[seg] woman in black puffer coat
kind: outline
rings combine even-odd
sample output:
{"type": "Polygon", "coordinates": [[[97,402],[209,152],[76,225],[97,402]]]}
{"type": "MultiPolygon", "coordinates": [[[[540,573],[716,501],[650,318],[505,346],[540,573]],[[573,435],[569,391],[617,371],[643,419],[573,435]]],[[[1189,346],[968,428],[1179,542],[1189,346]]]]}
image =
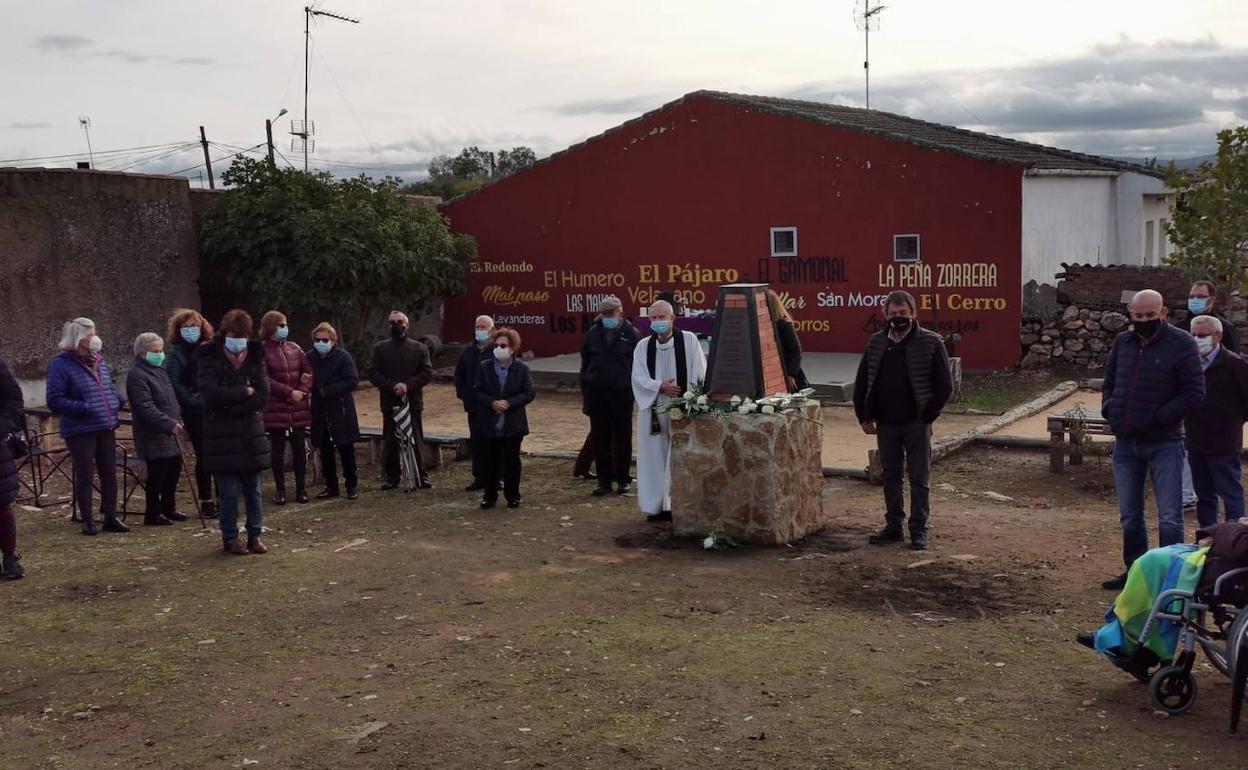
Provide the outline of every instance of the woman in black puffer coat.
{"type": "Polygon", "coordinates": [[[263,344],[251,339],[252,319],[244,310],[234,309],[226,314],[212,343],[200,351],[197,357],[199,391],[204,400],[203,441],[205,467],[217,481],[219,492],[219,522],[225,550],[237,555],[266,553],[267,548],[260,538],[263,522],[261,494],[261,476],[270,466],[270,447],[262,416],[269,392],[263,344]],[[248,538],[245,546],[240,540],[237,524],[239,494],[244,496],[247,511],[246,528],[248,538]]]}
{"type": "Polygon", "coordinates": [[[20,387],[5,362],[0,359],[0,552],[2,559],[0,566],[0,579],[19,579],[25,574],[16,551],[16,520],[12,505],[18,496],[19,484],[16,462],[11,453],[7,437],[12,433],[21,434],[24,426],[23,399],[20,387]]]}
{"type": "Polygon", "coordinates": [[[346,489],[347,499],[357,499],[358,475],[354,443],[359,437],[358,419],[353,394],[359,382],[358,369],[351,355],[338,345],[338,336],[334,327],[327,323],[321,323],[313,331],[313,348],[305,352],[313,373],[311,403],[311,432],[312,444],[319,449],[326,487],[316,498],[321,499],[338,497],[340,493],[334,452],[336,447],[341,458],[346,489]]]}

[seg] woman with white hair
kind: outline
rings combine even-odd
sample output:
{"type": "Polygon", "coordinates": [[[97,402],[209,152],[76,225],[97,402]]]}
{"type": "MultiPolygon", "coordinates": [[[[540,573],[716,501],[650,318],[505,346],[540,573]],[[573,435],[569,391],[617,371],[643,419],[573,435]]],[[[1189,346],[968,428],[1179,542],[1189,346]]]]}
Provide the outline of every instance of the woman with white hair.
{"type": "Polygon", "coordinates": [[[46,399],[50,410],[59,417],[59,432],[69,450],[72,462],[74,502],[81,518],[83,535],[93,536],[97,534],[92,512],[93,476],[98,472],[104,532],[128,532],[129,528],[117,518],[117,490],[115,432],[119,424],[119,413],[124,401],[116,390],[110,370],[101,353],[102,341],[91,318],[80,317],[65,323],[59,346],[60,352],[50,363],[47,374],[46,399]]]}
{"type": "Polygon", "coordinates": [[[127,374],[126,391],[131,407],[136,454],[146,464],[145,503],[144,525],[169,525],[176,521],[185,521],[188,516],[176,510],[176,492],[182,465],[179,437],[183,432],[180,407],[172,383],[163,367],[165,362],[164,341],[158,334],[146,332],[137,336],[134,342],[135,361],[127,374]]]}

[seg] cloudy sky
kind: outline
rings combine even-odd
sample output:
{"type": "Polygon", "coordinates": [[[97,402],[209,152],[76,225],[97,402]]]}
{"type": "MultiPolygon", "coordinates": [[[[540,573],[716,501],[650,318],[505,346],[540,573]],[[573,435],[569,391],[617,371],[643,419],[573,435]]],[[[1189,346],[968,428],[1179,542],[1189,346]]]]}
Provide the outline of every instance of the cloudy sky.
{"type": "MultiPolygon", "coordinates": [[[[862,105],[863,36],[854,25],[855,0],[458,0],[316,0],[316,6],[362,19],[358,25],[322,19],[313,21],[310,107],[317,143],[312,165],[342,173],[395,173],[419,179],[430,157],[472,144],[495,149],[524,144],[546,155],[692,90],[713,89],[862,105]]],[[[872,107],[1082,151],[1123,156],[1189,157],[1213,152],[1217,129],[1248,123],[1248,8],[1244,0],[1009,0],[884,0],[880,31],[871,35],[872,107]]],[[[275,144],[293,162],[289,121],[303,110],[303,1],[297,0],[0,0],[0,165],[71,165],[76,158],[28,159],[86,153],[78,116],[89,116],[97,167],[195,176],[202,161],[197,127],[205,125],[218,175],[232,149],[263,144],[265,119],[285,107],[290,113],[275,124],[275,144]]]]}

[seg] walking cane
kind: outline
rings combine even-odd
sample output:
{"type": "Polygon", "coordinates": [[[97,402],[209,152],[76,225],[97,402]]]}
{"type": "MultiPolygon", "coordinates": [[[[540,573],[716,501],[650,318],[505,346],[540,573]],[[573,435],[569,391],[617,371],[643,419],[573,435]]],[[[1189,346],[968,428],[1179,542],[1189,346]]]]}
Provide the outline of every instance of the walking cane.
{"type": "MultiPolygon", "coordinates": [[[[185,448],[181,438],[181,433],[175,433],[174,436],[180,452],[182,461],[183,476],[187,484],[202,528],[207,530],[207,526],[202,511],[193,480],[190,475],[185,448]]],[[[200,460],[197,456],[197,462],[200,460]]]]}

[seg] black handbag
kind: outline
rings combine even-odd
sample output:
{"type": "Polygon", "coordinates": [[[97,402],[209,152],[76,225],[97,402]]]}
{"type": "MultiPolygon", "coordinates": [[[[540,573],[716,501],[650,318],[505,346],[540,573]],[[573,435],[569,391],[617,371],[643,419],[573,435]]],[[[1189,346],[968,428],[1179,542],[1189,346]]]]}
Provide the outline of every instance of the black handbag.
{"type": "Polygon", "coordinates": [[[29,448],[23,434],[15,432],[9,434],[5,439],[6,444],[14,461],[19,461],[25,459],[29,454],[29,448]]]}

